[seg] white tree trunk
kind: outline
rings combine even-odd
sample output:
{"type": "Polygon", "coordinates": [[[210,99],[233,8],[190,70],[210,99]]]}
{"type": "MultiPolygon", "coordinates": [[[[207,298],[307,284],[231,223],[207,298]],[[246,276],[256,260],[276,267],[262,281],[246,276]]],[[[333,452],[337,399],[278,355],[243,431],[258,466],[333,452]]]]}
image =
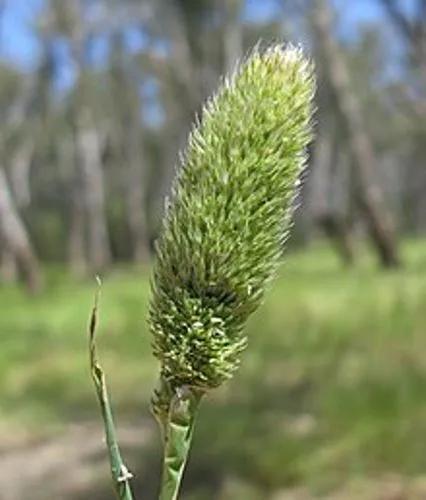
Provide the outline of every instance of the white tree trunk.
{"type": "Polygon", "coordinates": [[[37,292],[41,286],[41,276],[37,260],[34,253],[25,227],[14,205],[4,170],[0,168],[0,237],[6,251],[14,255],[24,279],[30,291],[37,292]]]}
{"type": "Polygon", "coordinates": [[[92,269],[96,271],[102,270],[109,264],[111,259],[107,225],[105,214],[105,204],[104,179],[101,152],[101,145],[99,135],[89,117],[88,109],[82,109],[77,119],[76,130],[77,166],[82,182],[84,206],[87,226],[88,257],[92,269]]]}
{"type": "Polygon", "coordinates": [[[32,140],[27,139],[21,146],[13,157],[10,166],[10,182],[12,191],[18,207],[27,207],[31,201],[30,178],[30,171],[34,147],[32,140]]]}

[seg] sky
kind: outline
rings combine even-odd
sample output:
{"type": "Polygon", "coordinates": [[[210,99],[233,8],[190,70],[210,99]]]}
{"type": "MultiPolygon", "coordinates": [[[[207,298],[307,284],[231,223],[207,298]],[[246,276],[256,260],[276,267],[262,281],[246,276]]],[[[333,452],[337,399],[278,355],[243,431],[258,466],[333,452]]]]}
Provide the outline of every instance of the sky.
{"type": "MultiPolygon", "coordinates": [[[[36,24],[40,18],[46,0],[0,0],[0,5],[4,6],[0,20],[0,61],[4,60],[13,65],[22,72],[29,73],[38,67],[42,53],[40,45],[34,32],[36,24]]],[[[348,41],[356,40],[360,26],[370,23],[385,22],[385,17],[378,0],[331,0],[339,13],[339,36],[348,41]]],[[[66,43],[56,43],[55,47],[58,62],[56,75],[53,82],[60,95],[72,87],[76,76],[75,69],[71,63],[66,43]]],[[[260,23],[274,18],[279,12],[279,6],[280,0],[245,0],[245,8],[243,12],[243,21],[248,22],[260,23]]],[[[155,124],[161,123],[162,115],[156,96],[156,87],[153,82],[147,80],[141,91],[144,102],[144,112],[150,123],[155,124]]],[[[95,45],[92,57],[93,64],[102,64],[107,53],[107,44],[101,38],[95,45]]],[[[139,30],[128,29],[128,45],[130,49],[137,49],[144,43],[143,36],[139,30]]],[[[406,6],[417,0],[404,0],[406,6]]]]}
{"type": "MultiPolygon", "coordinates": [[[[36,38],[33,33],[33,28],[43,7],[44,0],[2,0],[5,6],[1,22],[0,57],[15,65],[23,71],[31,71],[37,66],[40,54],[40,48],[36,38]]],[[[384,15],[376,0],[332,0],[340,10],[342,31],[348,38],[356,36],[357,26],[361,23],[366,23],[380,19],[384,15]]],[[[277,11],[277,0],[246,0],[246,7],[244,13],[244,19],[248,21],[260,22],[273,16],[277,11]]],[[[406,0],[407,4],[414,0],[406,0]]],[[[68,78],[65,73],[62,78],[68,78]]]]}
{"type": "Polygon", "coordinates": [[[0,53],[1,57],[11,62],[23,70],[31,70],[37,65],[39,56],[40,49],[33,33],[33,27],[43,4],[43,0],[3,0],[4,6],[1,22],[0,53]]]}

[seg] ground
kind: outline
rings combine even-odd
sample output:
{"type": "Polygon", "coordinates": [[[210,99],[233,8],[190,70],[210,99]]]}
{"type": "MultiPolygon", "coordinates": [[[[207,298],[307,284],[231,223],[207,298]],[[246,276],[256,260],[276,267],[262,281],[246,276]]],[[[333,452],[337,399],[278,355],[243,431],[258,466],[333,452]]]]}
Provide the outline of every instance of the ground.
{"type": "MultiPolygon", "coordinates": [[[[251,319],[247,328],[250,342],[241,367],[233,381],[210,395],[202,405],[185,482],[184,499],[252,499],[292,500],[317,499],[348,500],[355,498],[386,500],[426,498],[426,399],[424,395],[426,384],[426,241],[410,241],[403,245],[404,269],[381,272],[370,253],[362,249],[359,263],[352,269],[344,268],[329,248],[318,244],[307,250],[289,252],[264,305],[251,319]]],[[[76,283],[60,269],[49,268],[45,293],[34,299],[15,287],[0,288],[0,492],[3,500],[112,498],[95,397],[89,376],[86,327],[95,287],[94,281],[76,283]]],[[[144,493],[138,498],[155,498],[160,456],[157,430],[149,412],[149,399],[158,368],[150,353],[150,340],[145,321],[149,294],[149,269],[120,268],[103,277],[99,339],[100,356],[107,373],[126,459],[144,493]]]]}

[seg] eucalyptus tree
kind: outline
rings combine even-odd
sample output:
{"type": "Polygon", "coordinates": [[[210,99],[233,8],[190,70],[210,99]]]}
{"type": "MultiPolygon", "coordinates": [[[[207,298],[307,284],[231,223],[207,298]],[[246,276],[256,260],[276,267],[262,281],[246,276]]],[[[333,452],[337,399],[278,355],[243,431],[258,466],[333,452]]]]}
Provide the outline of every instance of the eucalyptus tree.
{"type": "Polygon", "coordinates": [[[395,230],[393,218],[385,200],[378,177],[378,160],[372,143],[365,127],[364,118],[357,96],[352,90],[350,78],[346,62],[338,45],[333,37],[332,12],[326,0],[315,0],[312,18],[314,28],[326,66],[329,83],[335,96],[339,112],[344,124],[351,153],[353,159],[359,185],[359,200],[364,213],[368,230],[382,264],[387,267],[397,266],[400,262],[395,236],[395,230]]]}
{"type": "Polygon", "coordinates": [[[406,165],[404,171],[403,182],[405,189],[402,195],[402,203],[405,208],[404,216],[407,222],[406,227],[410,230],[422,234],[426,228],[425,218],[426,208],[426,199],[424,195],[426,187],[426,171],[424,167],[426,127],[426,0],[413,0],[413,2],[405,2],[401,0],[378,0],[391,22],[394,29],[392,35],[398,37],[399,60],[400,72],[397,79],[393,83],[393,91],[395,104],[394,108],[398,113],[401,119],[400,133],[399,140],[404,142],[404,149],[410,153],[405,153],[401,159],[406,165]]]}
{"type": "MultiPolygon", "coordinates": [[[[13,281],[20,272],[30,292],[36,292],[41,288],[42,278],[37,258],[27,229],[17,206],[29,201],[28,172],[31,153],[31,147],[25,130],[21,133],[25,122],[32,93],[32,80],[28,84],[17,72],[2,64],[0,71],[1,130],[0,141],[0,280],[13,281]],[[13,164],[12,175],[14,190],[10,186],[10,182],[5,169],[13,164]],[[13,196],[13,190],[18,196],[17,203],[13,196]]],[[[0,16],[5,8],[4,1],[0,3],[0,16]]]]}
{"type": "Polygon", "coordinates": [[[109,264],[111,257],[106,217],[105,184],[102,160],[104,134],[100,124],[96,122],[96,117],[92,107],[93,91],[91,84],[90,66],[88,68],[88,50],[90,46],[90,31],[86,23],[85,1],[74,0],[70,2],[50,1],[45,19],[45,28],[52,38],[52,43],[55,43],[55,38],[61,37],[66,39],[72,64],[75,74],[75,81],[70,94],[68,114],[73,140],[73,161],[75,169],[71,203],[69,251],[72,268],[83,271],[88,267],[95,270],[101,270],[109,264]],[[80,261],[84,255],[84,262],[80,261]]]}
{"type": "Polygon", "coordinates": [[[114,161],[120,164],[121,179],[127,225],[130,233],[130,242],[132,258],[137,262],[146,262],[150,256],[150,250],[147,214],[147,197],[149,174],[149,161],[145,152],[142,114],[143,110],[139,93],[139,87],[144,83],[132,56],[126,52],[124,36],[125,25],[121,30],[114,31],[111,35],[109,70],[112,108],[112,115],[110,135],[113,146],[114,161]]]}

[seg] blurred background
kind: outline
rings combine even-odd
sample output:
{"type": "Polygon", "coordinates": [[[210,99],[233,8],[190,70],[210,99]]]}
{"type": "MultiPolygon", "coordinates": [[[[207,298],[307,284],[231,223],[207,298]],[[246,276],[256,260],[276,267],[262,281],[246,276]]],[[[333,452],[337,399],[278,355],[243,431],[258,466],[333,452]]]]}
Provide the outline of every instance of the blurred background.
{"type": "Polygon", "coordinates": [[[182,499],[269,499],[274,500],[345,499],[397,500],[426,498],[426,116],[426,0],[0,0],[0,496],[1,500],[112,498],[98,409],[88,370],[86,327],[98,272],[103,278],[99,349],[108,376],[125,456],[134,475],[137,498],[156,498],[161,450],[156,425],[149,413],[149,400],[158,367],[150,354],[150,340],[145,321],[149,296],[149,271],[164,204],[192,121],[221,79],[259,40],[300,42],[316,63],[318,78],[316,130],[290,245],[279,277],[264,305],[249,322],[250,345],[235,381],[210,395],[202,407],[182,499]]]}

